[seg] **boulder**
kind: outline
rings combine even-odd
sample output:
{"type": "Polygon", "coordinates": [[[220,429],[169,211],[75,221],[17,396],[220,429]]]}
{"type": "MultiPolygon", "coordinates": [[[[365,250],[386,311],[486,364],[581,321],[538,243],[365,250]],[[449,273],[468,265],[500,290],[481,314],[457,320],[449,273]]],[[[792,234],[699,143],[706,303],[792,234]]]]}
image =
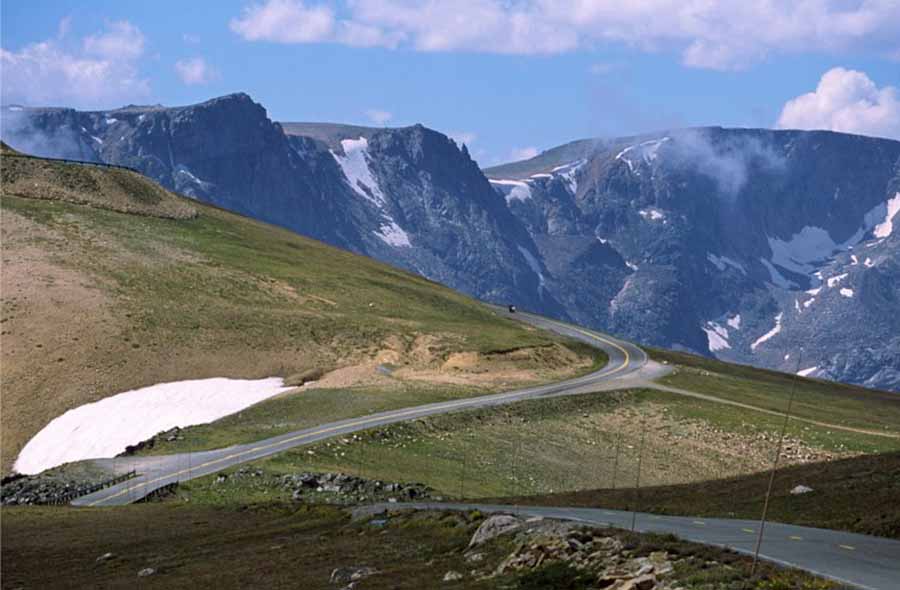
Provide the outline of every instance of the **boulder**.
{"type": "Polygon", "coordinates": [[[800,484],[793,488],[790,492],[791,495],[801,495],[809,493],[814,491],[813,488],[800,484]]]}
{"type": "Polygon", "coordinates": [[[469,543],[468,547],[474,547],[482,544],[498,536],[518,530],[522,525],[522,521],[514,516],[502,514],[498,514],[490,517],[483,522],[476,531],[469,543]]]}

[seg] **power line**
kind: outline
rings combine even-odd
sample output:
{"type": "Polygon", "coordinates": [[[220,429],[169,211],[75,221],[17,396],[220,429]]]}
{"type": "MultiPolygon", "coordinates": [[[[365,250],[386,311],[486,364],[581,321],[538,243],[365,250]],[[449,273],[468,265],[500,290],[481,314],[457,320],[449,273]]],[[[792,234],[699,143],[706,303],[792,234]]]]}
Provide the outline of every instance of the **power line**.
{"type": "Polygon", "coordinates": [[[755,575],[757,569],[767,516],[768,509],[776,475],[783,446],[783,442],[792,409],[797,381],[802,359],[803,350],[801,349],[798,355],[797,368],[792,381],[787,409],[784,418],[773,463],[773,467],[768,484],[760,524],[760,528],[756,544],[753,563],[751,569],[751,577],[755,575]]]}

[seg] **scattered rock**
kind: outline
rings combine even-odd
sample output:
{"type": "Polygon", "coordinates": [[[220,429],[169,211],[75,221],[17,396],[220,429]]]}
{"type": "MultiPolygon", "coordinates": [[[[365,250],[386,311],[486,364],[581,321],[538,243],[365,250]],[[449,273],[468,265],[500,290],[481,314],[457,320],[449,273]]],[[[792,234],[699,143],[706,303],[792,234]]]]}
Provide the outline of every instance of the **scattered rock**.
{"type": "Polygon", "coordinates": [[[350,566],[346,567],[335,568],[331,573],[330,580],[331,584],[350,584],[380,572],[374,568],[366,566],[350,566]]]}
{"type": "Polygon", "coordinates": [[[145,577],[150,576],[156,574],[156,569],[147,567],[149,568],[144,568],[139,571],[137,575],[139,576],[137,577],[145,577]]]}
{"type": "Polygon", "coordinates": [[[465,559],[467,563],[481,563],[484,559],[484,553],[473,552],[475,553],[470,553],[466,555],[465,559]]]}
{"type": "Polygon", "coordinates": [[[116,555],[110,552],[107,552],[97,558],[95,562],[100,563],[113,559],[116,555]]]}
{"type": "Polygon", "coordinates": [[[490,517],[483,522],[476,531],[469,543],[468,547],[475,547],[498,536],[515,531],[522,526],[522,522],[517,518],[510,515],[498,514],[490,517]]]}
{"type": "Polygon", "coordinates": [[[809,493],[814,491],[813,488],[800,484],[793,488],[790,492],[791,495],[800,495],[809,493]]]}
{"type": "Polygon", "coordinates": [[[451,570],[446,573],[443,578],[443,582],[451,582],[461,580],[464,575],[459,572],[451,570]]]}

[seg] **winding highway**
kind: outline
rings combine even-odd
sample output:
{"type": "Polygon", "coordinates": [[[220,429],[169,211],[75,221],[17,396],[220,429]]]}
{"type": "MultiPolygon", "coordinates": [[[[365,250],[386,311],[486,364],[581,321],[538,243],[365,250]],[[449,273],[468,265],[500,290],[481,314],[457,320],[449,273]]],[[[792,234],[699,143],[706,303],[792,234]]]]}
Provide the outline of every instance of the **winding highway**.
{"type": "MultiPolygon", "coordinates": [[[[207,451],[169,455],[96,460],[98,464],[120,473],[134,469],[139,475],[119,484],[76,499],[72,505],[90,507],[112,506],[131,503],[168,484],[205,476],[233,466],[276,454],[286,450],[367,429],[444,413],[505,404],[528,399],[579,394],[643,384],[664,373],[667,369],[649,361],[647,355],[637,346],[610,336],[523,312],[512,315],[502,308],[495,308],[499,316],[512,317],[538,327],[588,343],[606,352],[610,361],[601,369],[574,379],[502,393],[411,407],[328,423],[251,443],[207,451]]],[[[773,523],[768,523],[760,554],[766,560],[801,569],[865,590],[900,589],[900,541],[836,531],[773,523]]],[[[440,503],[411,503],[367,506],[363,510],[374,511],[412,509],[477,509],[487,512],[514,512],[527,517],[555,518],[630,529],[633,521],[637,531],[671,533],[687,540],[730,548],[747,554],[753,550],[759,522],[731,519],[677,517],[601,509],[440,503]]]]}
{"type": "MultiPolygon", "coordinates": [[[[760,556],[765,560],[804,570],[840,583],[866,590],[895,590],[900,587],[900,541],[846,532],[767,522],[760,556]]],[[[753,554],[759,528],[759,521],[731,519],[668,516],[603,509],[496,505],[484,504],[405,503],[401,504],[381,504],[364,507],[369,513],[414,509],[461,510],[477,510],[487,513],[512,513],[524,518],[539,517],[573,521],[594,525],[630,529],[633,521],[637,532],[670,533],[686,540],[727,548],[746,554],[753,554]]]]}
{"type": "Polygon", "coordinates": [[[71,504],[78,506],[107,506],[129,504],[166,485],[205,476],[236,465],[260,459],[300,446],[312,444],[326,439],[367,429],[444,413],[500,405],[528,399],[588,393],[614,382],[623,381],[643,368],[648,362],[647,355],[635,345],[609,336],[523,312],[512,314],[497,306],[497,315],[515,318],[540,328],[582,341],[603,350],[609,357],[608,363],[597,371],[569,380],[502,393],[436,403],[371,414],[367,416],[347,419],[292,432],[256,442],[207,451],[167,455],[95,460],[97,464],[120,473],[135,470],[138,476],[116,485],[76,499],[71,504]]]}

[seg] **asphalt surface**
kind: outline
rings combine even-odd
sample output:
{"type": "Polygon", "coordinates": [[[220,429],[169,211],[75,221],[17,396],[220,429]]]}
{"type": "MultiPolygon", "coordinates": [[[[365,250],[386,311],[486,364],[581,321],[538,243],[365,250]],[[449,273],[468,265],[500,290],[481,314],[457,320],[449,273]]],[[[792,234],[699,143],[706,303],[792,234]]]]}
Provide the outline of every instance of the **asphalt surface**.
{"type": "Polygon", "coordinates": [[[119,484],[76,499],[71,504],[78,506],[109,506],[133,503],[155,490],[171,483],[185,481],[214,473],[230,467],[276,454],[286,450],[362,430],[449,412],[500,405],[528,399],[578,394],[594,391],[601,386],[607,387],[610,382],[624,380],[641,369],[648,361],[646,354],[635,345],[609,336],[522,312],[510,314],[503,308],[495,308],[498,315],[510,317],[585,342],[603,350],[609,357],[608,363],[601,369],[581,377],[555,383],[512,391],[377,413],[320,425],[247,444],[233,446],[221,449],[168,455],[95,460],[97,464],[119,473],[135,470],[138,476],[119,484]]]}
{"type": "MultiPolygon", "coordinates": [[[[852,533],[769,522],[766,526],[760,556],[768,561],[805,570],[840,583],[868,590],[897,590],[900,586],[900,541],[852,533]]],[[[480,504],[404,503],[400,504],[379,504],[365,508],[372,513],[410,509],[471,510],[516,514],[525,518],[538,516],[627,529],[631,528],[633,518],[637,532],[671,533],[683,539],[732,549],[742,553],[753,554],[759,528],[759,521],[729,519],[678,517],[589,508],[542,507],[480,504]]]]}
{"type": "MultiPolygon", "coordinates": [[[[366,429],[443,413],[505,404],[527,399],[578,394],[634,384],[651,364],[643,351],[634,345],[602,334],[521,312],[511,316],[536,326],[589,343],[605,351],[610,360],[602,369],[572,380],[497,394],[412,407],[329,423],[248,444],[209,451],[172,455],[97,460],[100,464],[120,473],[135,469],[139,475],[125,482],[72,501],[75,506],[111,506],[131,503],[168,484],[205,476],[236,465],[276,454],[289,449],[366,429]]],[[[760,555],[766,560],[802,569],[845,584],[868,590],[900,590],[900,541],[836,531],[769,522],[766,527],[760,555]]],[[[687,540],[730,548],[743,553],[753,553],[760,523],[753,521],[728,519],[677,517],[588,508],[520,507],[478,504],[409,503],[375,505],[364,508],[373,511],[408,509],[476,509],[486,512],[512,512],[527,516],[564,519],[628,529],[635,523],[635,530],[643,532],[671,533],[687,540]]],[[[504,309],[497,308],[498,315],[510,316],[504,309]]]]}

